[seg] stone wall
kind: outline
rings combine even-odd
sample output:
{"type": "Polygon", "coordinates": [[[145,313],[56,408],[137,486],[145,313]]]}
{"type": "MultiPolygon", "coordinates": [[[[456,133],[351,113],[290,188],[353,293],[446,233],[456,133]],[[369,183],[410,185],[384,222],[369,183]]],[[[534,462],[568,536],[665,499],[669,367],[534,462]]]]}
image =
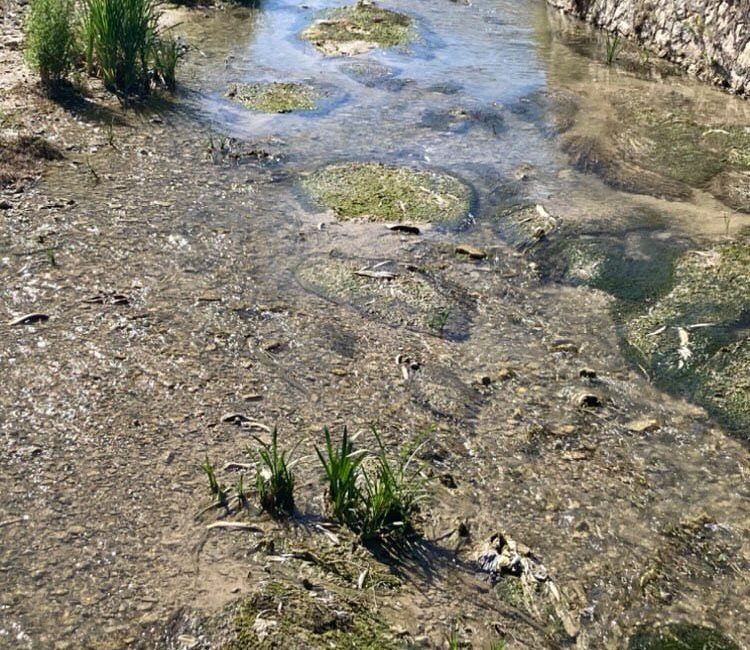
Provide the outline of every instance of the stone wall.
{"type": "Polygon", "coordinates": [[[617,31],[649,48],[653,53],[677,63],[693,74],[741,95],[750,96],[750,0],[547,0],[550,4],[607,30],[617,31]]]}

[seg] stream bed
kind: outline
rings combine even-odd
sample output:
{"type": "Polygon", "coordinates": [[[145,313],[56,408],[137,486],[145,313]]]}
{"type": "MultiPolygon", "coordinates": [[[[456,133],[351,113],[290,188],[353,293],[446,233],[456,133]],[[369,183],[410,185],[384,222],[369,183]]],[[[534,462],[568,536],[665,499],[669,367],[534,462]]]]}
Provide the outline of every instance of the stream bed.
{"type": "Polygon", "coordinates": [[[43,311],[50,319],[4,330],[0,353],[2,454],[10,481],[0,497],[0,648],[383,648],[420,647],[529,648],[746,648],[750,642],[750,521],[747,442],[750,423],[750,254],[750,104],[693,82],[628,43],[608,67],[604,37],[551,11],[539,0],[478,0],[472,3],[405,0],[378,5],[411,17],[409,42],[345,56],[327,56],[299,36],[310,24],[330,18],[331,2],[268,0],[259,8],[169,8],[163,18],[187,45],[176,96],[98,123],[85,109],[73,115],[90,130],[90,140],[77,144],[60,128],[67,153],[24,198],[27,217],[7,222],[0,238],[1,299],[9,315],[43,311]],[[391,454],[422,442],[418,456],[428,490],[419,538],[405,554],[361,547],[324,516],[322,474],[314,452],[324,428],[360,430],[363,448],[376,444],[369,427],[376,426],[391,454]],[[235,484],[248,448],[277,424],[283,445],[299,446],[296,516],[290,523],[212,509],[200,463],[210,457],[223,483],[235,484]],[[538,578],[486,574],[477,564],[498,532],[524,546],[538,578]],[[260,85],[305,89],[303,110],[253,111],[260,85]],[[252,530],[207,529],[214,521],[250,521],[252,530]],[[355,193],[345,191],[350,168],[358,173],[355,193]]]}

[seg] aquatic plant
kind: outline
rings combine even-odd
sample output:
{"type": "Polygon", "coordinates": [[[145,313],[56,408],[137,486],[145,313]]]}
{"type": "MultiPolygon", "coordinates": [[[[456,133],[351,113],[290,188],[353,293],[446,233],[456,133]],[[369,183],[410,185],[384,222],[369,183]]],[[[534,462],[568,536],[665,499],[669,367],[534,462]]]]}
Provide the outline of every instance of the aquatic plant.
{"type": "Polygon", "coordinates": [[[25,28],[26,32],[26,44],[25,57],[30,66],[38,72],[43,85],[49,87],[64,79],[71,70],[75,54],[75,37],[73,13],[74,9],[73,0],[31,0],[25,28]]]}
{"type": "Polygon", "coordinates": [[[616,60],[622,48],[621,37],[620,33],[616,31],[612,33],[607,33],[606,40],[606,62],[607,66],[612,66],[616,60]]]}
{"type": "MultiPolygon", "coordinates": [[[[297,461],[290,459],[294,453],[296,446],[290,451],[283,451],[279,448],[277,427],[273,429],[270,445],[256,436],[255,440],[261,445],[257,452],[259,458],[257,463],[256,486],[261,508],[273,516],[278,517],[291,516],[294,511],[294,492],[295,480],[293,468],[297,461]]],[[[248,449],[248,455],[253,456],[253,451],[248,449]]]]}
{"type": "Polygon", "coordinates": [[[358,484],[361,464],[365,453],[361,451],[355,451],[352,439],[348,435],[347,427],[344,427],[340,446],[334,447],[329,429],[325,427],[324,431],[326,446],[324,452],[316,446],[315,450],[324,468],[327,482],[327,489],[326,494],[331,514],[340,522],[352,526],[356,526],[358,506],[361,496],[358,484]]]}
{"type": "Polygon", "coordinates": [[[454,222],[466,217],[470,209],[472,197],[471,189],[452,175],[430,170],[422,170],[376,163],[342,163],[327,166],[318,170],[303,181],[303,185],[315,202],[332,209],[340,219],[364,218],[368,220],[434,222],[454,222]]]}
{"type": "Polygon", "coordinates": [[[200,469],[204,472],[208,480],[209,488],[213,498],[219,506],[226,506],[227,502],[227,493],[225,487],[219,483],[213,466],[209,460],[208,456],[206,456],[204,463],[200,465],[200,469]]]}
{"type": "Polygon", "coordinates": [[[296,111],[314,111],[322,94],[315,88],[305,84],[286,82],[273,82],[269,83],[233,84],[227,92],[227,97],[248,109],[260,112],[271,113],[288,113],[296,111]]]}
{"type": "Polygon", "coordinates": [[[158,23],[159,14],[156,0],[85,0],[82,18],[82,38],[89,72],[98,71],[108,89],[123,95],[140,95],[149,93],[152,83],[160,84],[171,90],[175,87],[175,70],[182,51],[174,38],[165,37],[159,32],[158,23]]]}
{"type": "Polygon", "coordinates": [[[379,447],[375,462],[375,469],[369,473],[365,467],[362,473],[363,478],[362,501],[358,524],[359,532],[363,540],[399,541],[415,531],[415,517],[419,508],[419,504],[425,497],[423,482],[412,467],[419,445],[410,453],[402,457],[396,464],[392,464],[388,459],[384,445],[377,431],[372,428],[379,447]]]}

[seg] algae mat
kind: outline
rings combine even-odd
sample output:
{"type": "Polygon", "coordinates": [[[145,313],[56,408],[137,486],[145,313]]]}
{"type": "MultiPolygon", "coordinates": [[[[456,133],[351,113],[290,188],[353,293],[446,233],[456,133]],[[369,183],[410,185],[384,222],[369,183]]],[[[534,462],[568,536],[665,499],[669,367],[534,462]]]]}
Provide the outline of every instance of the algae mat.
{"type": "Polygon", "coordinates": [[[315,172],[303,181],[303,186],[316,203],[333,210],[340,219],[362,218],[373,221],[405,221],[455,223],[468,215],[472,200],[472,191],[466,184],[451,175],[439,172],[373,163],[344,163],[327,166],[315,172]]]}
{"type": "Polygon", "coordinates": [[[249,110],[268,113],[288,113],[298,111],[313,111],[318,107],[318,103],[325,95],[319,90],[306,84],[286,82],[259,82],[250,84],[233,84],[229,89],[226,96],[249,110]]]}
{"type": "Polygon", "coordinates": [[[349,305],[368,316],[393,327],[404,326],[414,330],[427,332],[453,339],[467,338],[472,317],[473,304],[457,287],[441,286],[429,273],[408,269],[394,263],[366,264],[360,260],[338,259],[326,259],[306,264],[298,269],[297,278],[303,288],[332,301],[349,305]]]}
{"type": "Polygon", "coordinates": [[[407,44],[411,39],[411,20],[408,16],[377,7],[371,4],[359,3],[354,6],[345,7],[332,11],[326,18],[318,20],[304,31],[301,36],[312,43],[319,51],[328,56],[351,56],[367,52],[378,47],[391,47],[407,44]]]}

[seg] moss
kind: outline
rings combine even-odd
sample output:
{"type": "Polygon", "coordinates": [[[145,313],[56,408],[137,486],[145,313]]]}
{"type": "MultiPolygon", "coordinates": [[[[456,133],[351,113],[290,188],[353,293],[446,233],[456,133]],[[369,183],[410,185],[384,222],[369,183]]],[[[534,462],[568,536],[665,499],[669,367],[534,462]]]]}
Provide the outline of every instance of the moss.
{"type": "Polygon", "coordinates": [[[739,650],[739,646],[717,630],[688,623],[672,623],[665,626],[640,628],[629,640],[628,650],[739,650]]]}
{"type": "Polygon", "coordinates": [[[327,260],[316,264],[307,264],[298,270],[298,278],[303,286],[330,299],[350,304],[372,317],[393,326],[404,326],[424,331],[434,331],[436,314],[444,315],[440,323],[442,333],[448,336],[457,335],[466,329],[466,322],[469,317],[459,298],[454,301],[436,286],[426,274],[399,269],[393,279],[378,279],[356,275],[363,265],[349,260],[327,260]]]}
{"type": "Polygon", "coordinates": [[[746,388],[750,383],[750,354],[746,332],[750,310],[746,299],[750,288],[750,245],[743,242],[705,251],[693,251],[678,258],[674,268],[674,276],[671,289],[657,300],[643,305],[640,313],[624,324],[625,341],[637,352],[640,360],[663,386],[686,392],[713,411],[730,426],[745,430],[750,421],[750,407],[746,388]]]}
{"type": "Polygon", "coordinates": [[[377,7],[371,4],[359,3],[357,5],[345,7],[332,11],[326,18],[315,22],[302,33],[302,37],[312,43],[318,50],[327,55],[349,55],[362,53],[378,47],[390,47],[407,44],[411,39],[411,20],[408,16],[377,7]]]}
{"type": "Polygon", "coordinates": [[[380,617],[368,609],[365,601],[336,592],[321,589],[309,590],[279,583],[271,583],[260,588],[237,607],[234,620],[234,638],[224,646],[224,650],[297,649],[324,649],[333,648],[365,650],[387,650],[404,648],[380,617]]]}
{"type": "Polygon", "coordinates": [[[365,86],[371,88],[377,88],[393,92],[400,91],[408,82],[397,77],[397,72],[391,68],[372,61],[354,61],[341,66],[341,71],[351,78],[365,86]]]}
{"type": "Polygon", "coordinates": [[[304,84],[284,82],[274,82],[270,83],[233,84],[226,95],[234,101],[251,110],[268,113],[288,113],[296,111],[311,111],[317,108],[318,101],[322,98],[322,94],[319,90],[304,84]]]}
{"type": "Polygon", "coordinates": [[[314,173],[303,182],[303,186],[317,203],[333,210],[340,219],[363,218],[376,221],[457,222],[469,213],[472,197],[471,190],[462,182],[448,174],[373,163],[345,163],[328,166],[314,173]]]}
{"type": "Polygon", "coordinates": [[[513,608],[520,609],[527,611],[526,600],[522,584],[518,578],[511,576],[504,576],[498,582],[495,588],[497,594],[501,601],[513,608]]]}

